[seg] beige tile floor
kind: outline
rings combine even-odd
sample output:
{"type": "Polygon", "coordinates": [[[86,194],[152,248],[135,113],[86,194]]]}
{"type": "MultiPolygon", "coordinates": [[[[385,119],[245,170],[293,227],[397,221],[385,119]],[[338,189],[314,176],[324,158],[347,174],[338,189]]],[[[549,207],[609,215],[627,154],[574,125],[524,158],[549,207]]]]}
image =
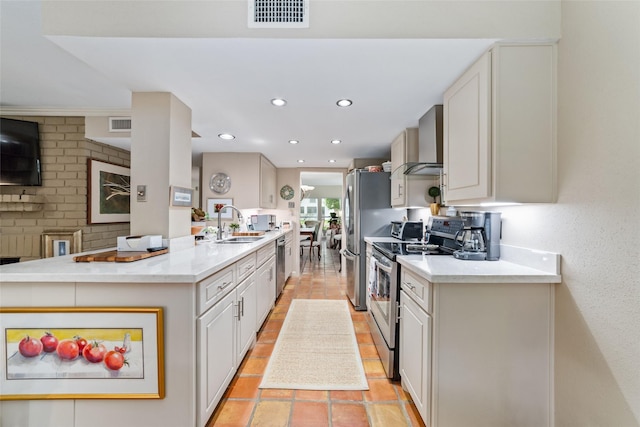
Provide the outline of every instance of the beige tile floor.
{"type": "Polygon", "coordinates": [[[371,337],[364,313],[352,310],[351,314],[369,386],[368,391],[322,391],[263,389],[258,388],[292,298],[345,299],[345,277],[339,273],[339,255],[336,249],[327,249],[323,241],[321,260],[315,256],[310,259],[306,251],[301,259],[303,274],[299,277],[290,277],[282,294],[259,333],[256,345],[248,354],[209,422],[207,427],[284,426],[325,427],[359,427],[364,426],[385,427],[424,426],[408,394],[403,391],[399,383],[387,379],[371,337]]]}

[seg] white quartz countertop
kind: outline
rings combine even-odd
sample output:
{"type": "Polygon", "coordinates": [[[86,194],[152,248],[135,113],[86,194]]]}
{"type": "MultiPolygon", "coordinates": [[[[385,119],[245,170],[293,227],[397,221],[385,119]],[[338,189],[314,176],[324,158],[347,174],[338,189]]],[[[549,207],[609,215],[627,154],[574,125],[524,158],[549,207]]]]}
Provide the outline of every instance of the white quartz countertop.
{"type": "MultiPolygon", "coordinates": [[[[121,283],[134,282],[157,283],[194,283],[207,277],[217,271],[268,244],[273,244],[276,239],[290,230],[267,232],[264,238],[250,243],[219,244],[214,242],[198,243],[193,247],[133,262],[74,262],[73,257],[81,254],[74,254],[0,266],[0,282],[110,282],[121,283]]],[[[83,254],[105,252],[109,248],[84,253],[83,254]]]]}
{"type": "MultiPolygon", "coordinates": [[[[534,261],[527,265],[502,259],[495,261],[477,261],[459,260],[452,256],[432,255],[407,255],[397,257],[398,264],[405,268],[434,283],[560,283],[559,265],[549,268],[534,261]]],[[[557,254],[549,254],[553,257],[557,254]]]]}
{"type": "MultiPolygon", "coordinates": [[[[506,245],[501,245],[501,259],[497,261],[479,261],[459,260],[452,256],[440,255],[403,255],[397,257],[397,261],[401,266],[432,282],[443,283],[561,283],[560,266],[560,254],[506,245]]],[[[369,237],[363,238],[367,243],[384,242],[398,242],[398,239],[391,237],[369,237]]]]}

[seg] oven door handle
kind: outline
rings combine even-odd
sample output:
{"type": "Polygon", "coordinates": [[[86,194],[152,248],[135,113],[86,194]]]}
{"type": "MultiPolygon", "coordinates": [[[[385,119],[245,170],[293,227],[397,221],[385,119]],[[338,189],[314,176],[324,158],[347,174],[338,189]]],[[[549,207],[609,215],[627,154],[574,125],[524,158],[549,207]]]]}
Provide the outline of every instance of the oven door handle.
{"type": "Polygon", "coordinates": [[[388,274],[392,274],[392,267],[388,267],[384,265],[379,262],[376,265],[378,268],[388,273],[388,274]]]}
{"type": "Polygon", "coordinates": [[[345,249],[345,250],[342,251],[342,255],[348,260],[355,260],[356,257],[354,256],[348,255],[351,253],[345,249]]]}

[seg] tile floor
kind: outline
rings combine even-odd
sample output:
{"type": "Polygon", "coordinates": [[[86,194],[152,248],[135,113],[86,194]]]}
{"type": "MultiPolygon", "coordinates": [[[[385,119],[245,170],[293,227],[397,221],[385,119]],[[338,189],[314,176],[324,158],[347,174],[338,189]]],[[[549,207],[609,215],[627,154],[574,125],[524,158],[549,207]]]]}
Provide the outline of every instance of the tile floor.
{"type": "Polygon", "coordinates": [[[313,299],[345,299],[345,277],[339,273],[339,255],[337,250],[326,249],[323,241],[321,260],[315,256],[310,260],[306,249],[303,259],[302,276],[289,279],[282,294],[259,333],[255,347],[249,352],[210,421],[207,427],[284,426],[325,427],[359,427],[363,426],[384,427],[424,426],[408,394],[403,391],[399,383],[387,379],[371,337],[364,313],[351,310],[351,314],[369,386],[368,391],[323,391],[262,389],[258,388],[292,298],[313,299]]]}

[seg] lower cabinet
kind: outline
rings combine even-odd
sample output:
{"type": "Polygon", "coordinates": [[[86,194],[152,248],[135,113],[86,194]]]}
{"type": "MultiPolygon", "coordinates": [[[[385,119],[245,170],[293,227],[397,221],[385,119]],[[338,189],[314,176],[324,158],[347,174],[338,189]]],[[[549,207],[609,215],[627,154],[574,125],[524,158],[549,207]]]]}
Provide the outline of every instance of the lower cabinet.
{"type": "Polygon", "coordinates": [[[400,372],[403,388],[408,391],[423,420],[430,420],[431,372],[431,316],[409,297],[406,292],[401,291],[400,296],[401,313],[400,330],[400,372]]]}
{"type": "Polygon", "coordinates": [[[247,351],[254,345],[256,337],[256,273],[251,273],[248,277],[196,320],[196,328],[198,348],[197,353],[198,426],[204,426],[214,410],[231,381],[247,351]]]}
{"type": "Polygon", "coordinates": [[[198,344],[197,365],[198,412],[197,421],[197,426],[204,426],[231,381],[237,369],[236,362],[237,358],[236,345],[237,318],[235,313],[236,305],[236,292],[232,291],[196,321],[197,339],[198,344]]]}
{"type": "Polygon", "coordinates": [[[553,313],[554,285],[549,283],[433,283],[401,265],[400,371],[403,388],[410,394],[425,424],[430,427],[473,426],[509,427],[514,426],[553,426],[553,313]]]}
{"type": "Polygon", "coordinates": [[[257,303],[255,312],[257,320],[254,333],[258,331],[267,317],[275,302],[276,286],[276,267],[275,256],[271,256],[267,261],[258,268],[257,273],[257,303]]]}
{"type": "Polygon", "coordinates": [[[293,231],[289,231],[286,235],[285,240],[285,281],[291,276],[293,269],[293,241],[292,239],[293,231]]]}

